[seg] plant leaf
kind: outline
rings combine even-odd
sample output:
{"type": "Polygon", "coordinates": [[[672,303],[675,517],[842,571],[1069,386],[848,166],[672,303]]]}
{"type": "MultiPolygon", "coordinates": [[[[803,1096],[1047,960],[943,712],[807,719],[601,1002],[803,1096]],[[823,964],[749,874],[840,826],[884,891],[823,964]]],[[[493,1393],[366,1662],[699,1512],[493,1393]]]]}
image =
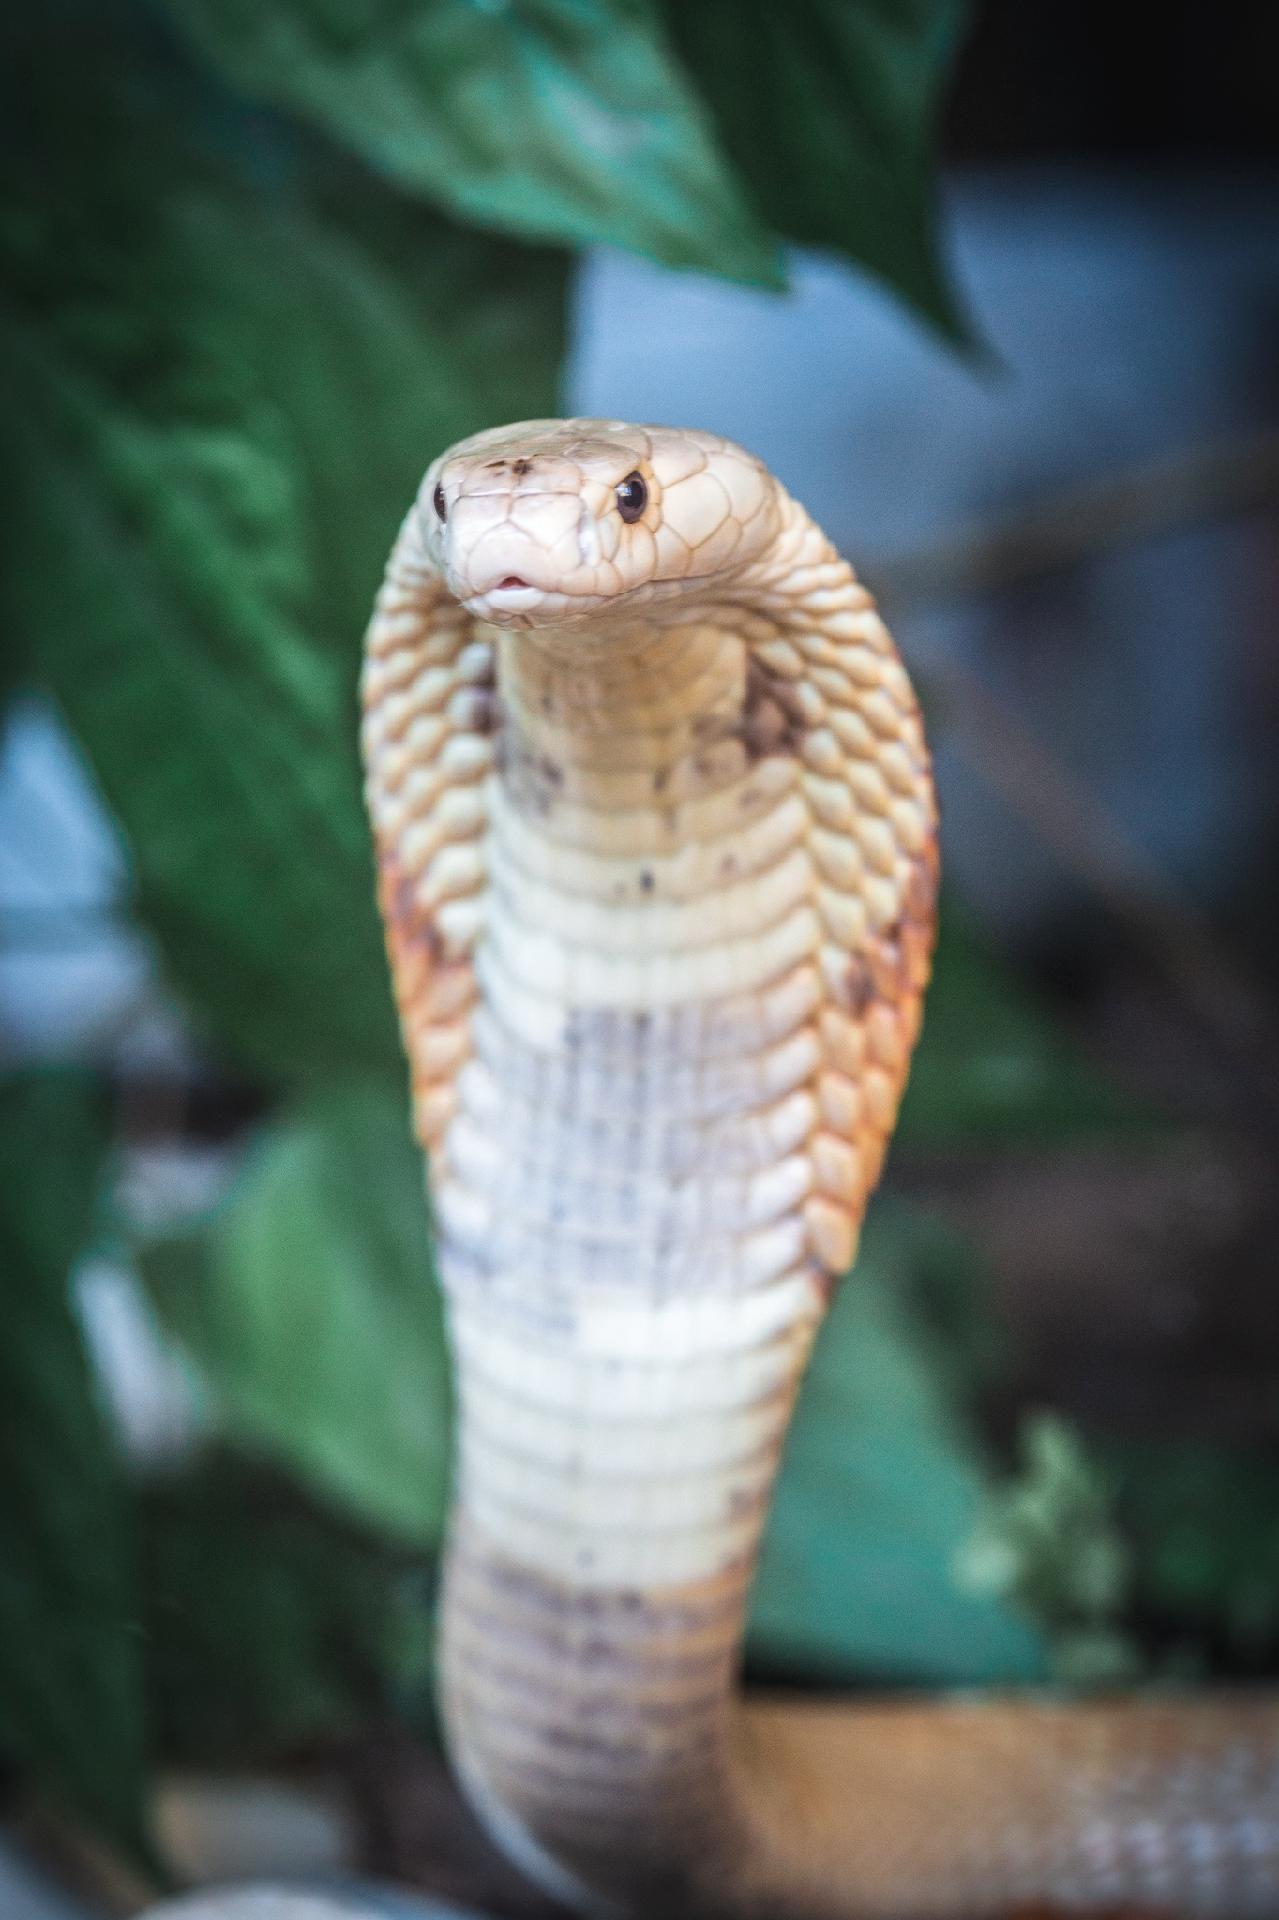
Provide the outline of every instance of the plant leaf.
{"type": "Polygon", "coordinates": [[[1042,1678],[1046,1664],[1044,1643],[1026,1617],[999,1597],[966,1592],[956,1576],[956,1560],[979,1518],[992,1476],[960,1404],[951,1367],[914,1296],[912,1267],[932,1238],[931,1229],[906,1209],[878,1202],[854,1274],[842,1285],[818,1340],[790,1435],[752,1600],[749,1649],[756,1661],[833,1679],[868,1678],[896,1683],[993,1684],[1042,1678]]]}
{"type": "Polygon", "coordinates": [[[659,14],[650,0],[522,0],[520,5],[478,5],[472,0],[429,0],[408,8],[398,0],[285,0],[266,8],[239,0],[168,0],[173,14],[197,44],[249,93],[312,118],[400,184],[483,226],[574,245],[608,242],[634,248],[670,265],[696,268],[754,282],[781,284],[777,248],[753,215],[716,147],[703,106],[669,51],[659,14]]]}
{"type": "Polygon", "coordinates": [[[178,984],[224,1045],[261,1071],[310,1075],[398,1061],[356,757],[356,681],[361,634],[385,554],[429,457],[455,437],[513,413],[544,413],[553,406],[565,275],[561,259],[459,232],[341,163],[325,164],[207,96],[181,67],[139,62],[97,22],[103,45],[22,49],[32,127],[12,176],[0,244],[13,294],[0,313],[0,401],[21,475],[15,535],[25,559],[7,581],[6,618],[29,636],[35,666],[67,716],[129,841],[141,910],[178,984]],[[237,144],[256,158],[263,181],[241,178],[222,151],[237,144]]]}
{"type": "Polygon", "coordinates": [[[939,95],[966,17],[964,0],[769,0],[700,0],[697,6],[666,0],[665,14],[675,42],[712,108],[723,143],[765,217],[789,240],[841,251],[892,289],[952,341],[966,345],[973,338],[939,250],[934,194],[932,147],[939,95]]]}
{"type": "Polygon", "coordinates": [[[44,1789],[115,1838],[143,1850],[144,1731],[129,1513],[121,1473],[68,1296],[68,1277],[85,1239],[98,1185],[106,1134],[91,1083],[76,1074],[18,1076],[0,1083],[0,1300],[4,1322],[0,1348],[0,1747],[44,1789]]]}
{"type": "Polygon", "coordinates": [[[445,1505],[450,1398],[440,1302],[432,1279],[422,1161],[410,1135],[403,1093],[379,1085],[354,1082],[313,1095],[259,1139],[231,1193],[202,1231],[142,1248],[141,1269],[159,1313],[196,1362],[233,1438],[267,1450],[319,1491],[362,1519],[413,1545],[433,1545],[439,1537],[445,1505]]]}

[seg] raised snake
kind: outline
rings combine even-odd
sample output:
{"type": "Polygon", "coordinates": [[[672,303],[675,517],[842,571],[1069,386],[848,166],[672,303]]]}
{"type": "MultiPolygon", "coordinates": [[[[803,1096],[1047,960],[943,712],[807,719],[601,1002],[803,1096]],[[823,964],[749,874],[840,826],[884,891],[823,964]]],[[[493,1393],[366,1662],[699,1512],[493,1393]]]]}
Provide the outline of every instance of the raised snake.
{"type": "Polygon", "coordinates": [[[832,1286],[849,1267],[905,1084],[931,959],[937,882],[937,816],[919,705],[873,599],[806,512],[750,453],[712,434],[578,418],[521,423],[466,439],[433,462],[396,541],[366,639],[364,747],[386,931],[421,1143],[426,1148],[457,1379],[457,1466],[439,1631],[442,1711],[456,1773],[495,1838],[543,1887],[584,1910],[978,1916],[1043,1899],[1073,1910],[1137,1898],[1170,1913],[1279,1915],[1279,1705],[1270,1700],[820,1706],[740,1703],[734,1690],[745,1598],[795,1390],[832,1286]]]}

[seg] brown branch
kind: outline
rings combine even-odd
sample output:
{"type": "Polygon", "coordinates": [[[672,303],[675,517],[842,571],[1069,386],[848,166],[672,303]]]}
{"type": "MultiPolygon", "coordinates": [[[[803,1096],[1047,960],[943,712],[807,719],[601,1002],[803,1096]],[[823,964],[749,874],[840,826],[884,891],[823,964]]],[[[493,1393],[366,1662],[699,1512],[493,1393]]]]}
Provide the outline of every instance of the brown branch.
{"type": "Polygon", "coordinates": [[[1124,546],[1133,545],[1181,528],[1279,503],[1279,429],[1269,428],[1208,443],[1061,491],[1033,506],[976,524],[911,553],[885,558],[865,570],[882,600],[895,614],[1005,588],[1124,546]]]}

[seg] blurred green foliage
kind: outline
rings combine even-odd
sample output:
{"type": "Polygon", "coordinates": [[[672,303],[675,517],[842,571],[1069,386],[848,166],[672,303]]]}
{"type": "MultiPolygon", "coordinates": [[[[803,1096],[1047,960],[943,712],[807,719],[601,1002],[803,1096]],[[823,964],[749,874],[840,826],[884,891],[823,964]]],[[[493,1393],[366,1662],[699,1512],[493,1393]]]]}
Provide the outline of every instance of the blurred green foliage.
{"type": "Polygon", "coordinates": [[[955,901],[944,897],[924,1032],[915,1057],[897,1134],[899,1143],[952,1150],[1001,1142],[1012,1148],[1093,1133],[1148,1130],[1155,1121],[1094,1069],[1009,970],[998,961],[972,931],[955,901]]]}
{"type": "Polygon", "coordinates": [[[1071,1685],[1101,1686],[1135,1678],[1139,1663],[1119,1625],[1131,1587],[1132,1557],[1112,1512],[1112,1490],[1069,1426],[1053,1415],[1041,1414],[1028,1420],[1021,1435],[1021,1471],[988,1498],[979,1522],[961,1546],[958,1568],[962,1585],[976,1596],[1004,1599],[1039,1621],[1050,1639],[1054,1679],[1071,1685]]]}
{"type": "MultiPolygon", "coordinates": [[[[120,1839],[142,1846],[148,1772],[164,1758],[257,1760],[392,1711],[420,1721],[429,1680],[428,1587],[447,1494],[447,1375],[419,1164],[410,1140],[360,796],[355,691],[361,629],[397,522],[432,454],[487,423],[557,411],[573,249],[596,241],[637,248],[668,264],[780,286],[787,240],[841,250],[957,343],[968,331],[937,247],[929,154],[939,93],[963,20],[959,0],[694,0],[281,0],[48,0],[0,22],[3,487],[13,564],[4,581],[3,695],[31,686],[57,703],[125,839],[136,911],[176,997],[213,1057],[266,1094],[272,1108],[221,1204],[180,1231],[150,1236],[118,1218],[157,1314],[199,1377],[218,1426],[217,1450],[154,1481],[123,1465],[82,1344],[72,1278],[111,1178],[110,1127],[86,1078],[32,1074],[0,1085],[5,1334],[0,1351],[0,1747],[42,1789],[120,1839]]],[[[1002,1489],[973,1407],[998,1358],[970,1257],[939,1229],[899,1204],[871,1222],[862,1284],[841,1294],[804,1395],[761,1574],[750,1646],[760,1667],[935,1684],[1025,1679],[1063,1670],[1062,1636],[1118,1618],[1124,1594],[1079,1592],[1078,1540],[1095,1556],[1112,1524],[1085,1467],[1040,1445],[1025,1488],[1002,1489]]],[[[922,1148],[1023,1140],[1120,1123],[1118,1103],[952,914],[902,1137],[922,1148]]],[[[1211,1613],[1203,1556],[1237,1556],[1232,1618],[1253,1633],[1279,1586],[1249,1587],[1244,1548],[1164,1527],[1172,1487],[1141,1514],[1132,1584],[1211,1613]]]]}
{"type": "Polygon", "coordinates": [[[735,0],[665,0],[664,17],[681,55],[698,76],[720,137],[762,217],[793,242],[842,250],[901,295],[957,345],[971,342],[969,324],[939,251],[933,214],[935,192],[932,141],[939,97],[968,16],[966,0],[735,0]]]}
{"type": "Polygon", "coordinates": [[[956,1346],[937,1289],[963,1288],[962,1320],[980,1323],[979,1280],[966,1249],[939,1225],[887,1196],[871,1211],[857,1263],[857,1280],[838,1290],[803,1383],[752,1600],[750,1647],[761,1665],[852,1680],[950,1685],[1017,1682],[1045,1677],[1050,1656],[1034,1610],[1007,1604],[1007,1594],[958,1579],[957,1564],[982,1516],[995,1467],[977,1432],[973,1409],[974,1371],[986,1358],[978,1346],[956,1346]]]}
{"type": "Polygon", "coordinates": [[[1201,1677],[1204,1673],[1266,1670],[1279,1637],[1279,1479],[1273,1458],[1257,1450],[1187,1438],[1171,1444],[1112,1442],[1097,1448],[1099,1464],[1114,1494],[1114,1513],[1130,1546],[1130,1595],[1133,1606],[1150,1623],[1157,1640],[1159,1662],[1173,1673],[1201,1677]]]}
{"type": "Polygon", "coordinates": [[[424,1732],[431,1728],[433,1574],[427,1561],[306,1501],[296,1485],[235,1457],[217,1453],[191,1472],[159,1479],[139,1489],[136,1520],[138,1577],[145,1649],[144,1702],[156,1751],[179,1763],[251,1765],[272,1754],[294,1752],[393,1716],[424,1732]]]}
{"type": "Polygon", "coordinates": [[[396,1064],[398,1053],[373,899],[355,739],[355,676],[359,641],[386,543],[413,493],[428,450],[492,420],[554,410],[566,267],[562,258],[460,230],[373,181],[361,166],[257,117],[110,6],[81,22],[81,59],[62,58],[66,27],[27,31],[11,70],[20,140],[6,221],[5,413],[19,451],[8,618],[29,646],[31,676],[58,699],[129,842],[139,908],[177,985],[211,1036],[252,1070],[283,1079],[396,1064]]]}
{"type": "Polygon", "coordinates": [[[236,1432],[273,1453],[331,1499],[395,1537],[426,1546],[438,1542],[444,1511],[449,1393],[439,1296],[431,1281],[428,1221],[419,1159],[398,1087],[350,1081],[294,1105],[287,1120],[254,1145],[231,1197],[199,1231],[141,1248],[141,1268],[162,1318],[196,1360],[236,1432]]]}
{"type": "Polygon", "coordinates": [[[68,1274],[90,1230],[107,1136],[101,1101],[88,1078],[68,1072],[11,1076],[0,1083],[0,1271],[3,1275],[3,1336],[0,1340],[0,1736],[4,1748],[24,1759],[38,1783],[125,1843],[142,1844],[145,1741],[139,1642],[134,1604],[131,1516],[121,1464],[92,1379],[68,1292],[68,1274]]]}

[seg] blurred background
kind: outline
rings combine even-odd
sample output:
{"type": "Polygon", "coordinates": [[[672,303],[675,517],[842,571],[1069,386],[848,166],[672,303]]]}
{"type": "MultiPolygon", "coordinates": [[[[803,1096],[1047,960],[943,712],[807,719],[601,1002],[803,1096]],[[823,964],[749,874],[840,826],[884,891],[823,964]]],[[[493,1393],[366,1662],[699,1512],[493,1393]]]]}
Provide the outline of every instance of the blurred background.
{"type": "Polygon", "coordinates": [[[800,495],[880,596],[923,694],[939,765],[948,895],[931,1009],[888,1178],[807,1384],[755,1595],[749,1672],[802,1688],[1251,1684],[1279,1672],[1279,911],[1279,15],[1265,7],[1004,0],[645,0],[43,0],[0,25],[4,613],[0,697],[0,1912],[27,1920],[128,1914],[161,1887],[251,1872],[377,1876],[512,1916],[535,1907],[474,1838],[444,1779],[432,1718],[430,1617],[447,1478],[448,1376],[377,923],[354,737],[360,635],[387,549],[428,459],[464,432],[561,410],[701,425],[745,441],[800,495]]]}

